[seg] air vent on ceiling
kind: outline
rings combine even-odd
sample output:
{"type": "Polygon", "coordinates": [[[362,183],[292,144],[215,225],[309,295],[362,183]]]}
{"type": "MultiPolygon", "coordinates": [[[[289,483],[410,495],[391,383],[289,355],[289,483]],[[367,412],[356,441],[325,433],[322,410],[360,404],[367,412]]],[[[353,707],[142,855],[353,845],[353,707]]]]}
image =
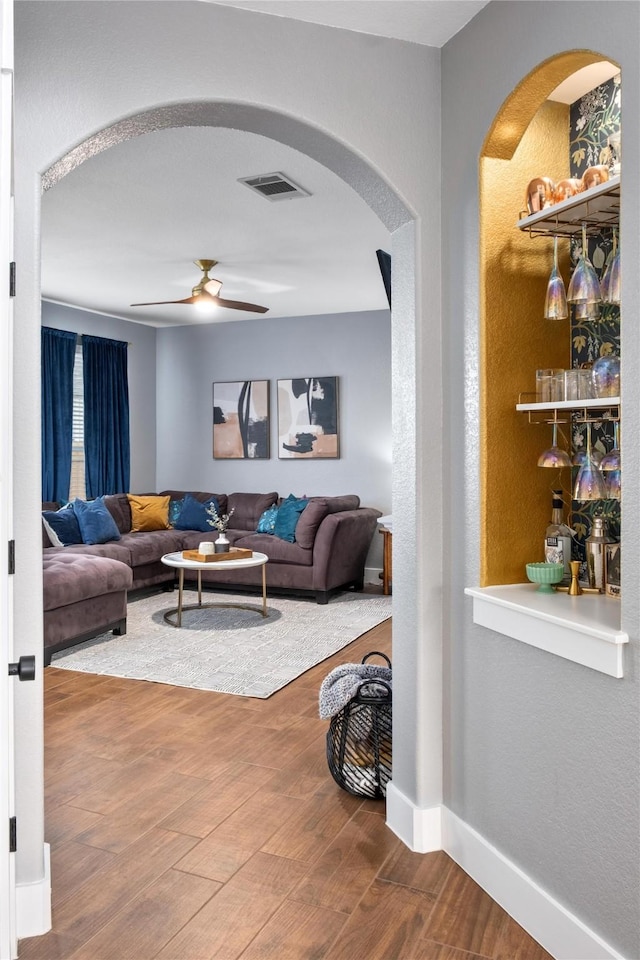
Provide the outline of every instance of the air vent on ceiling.
{"type": "Polygon", "coordinates": [[[270,201],[279,201],[310,196],[309,192],[300,187],[282,173],[278,172],[269,174],[238,179],[243,183],[270,201]]]}

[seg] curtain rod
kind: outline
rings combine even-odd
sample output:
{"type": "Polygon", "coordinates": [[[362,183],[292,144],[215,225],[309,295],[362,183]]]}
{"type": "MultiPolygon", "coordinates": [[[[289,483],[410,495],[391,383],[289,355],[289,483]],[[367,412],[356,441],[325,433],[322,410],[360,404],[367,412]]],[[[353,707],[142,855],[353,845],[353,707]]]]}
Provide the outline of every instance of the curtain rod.
{"type": "MultiPolygon", "coordinates": [[[[76,334],[76,344],[78,345],[81,343],[83,335],[81,334],[76,334]]],[[[127,346],[129,347],[133,346],[133,342],[127,342],[127,346]]],[[[116,339],[114,338],[103,338],[106,339],[116,339]]],[[[118,341],[121,342],[123,341],[118,341]]]]}

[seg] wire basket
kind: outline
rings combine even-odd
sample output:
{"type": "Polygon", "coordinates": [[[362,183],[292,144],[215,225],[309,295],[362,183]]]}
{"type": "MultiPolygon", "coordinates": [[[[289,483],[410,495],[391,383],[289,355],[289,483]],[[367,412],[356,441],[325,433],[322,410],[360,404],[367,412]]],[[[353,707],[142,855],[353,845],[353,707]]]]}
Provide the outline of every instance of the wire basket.
{"type": "MultiPolygon", "coordinates": [[[[390,685],[382,679],[367,679],[361,683],[352,699],[331,719],[326,741],[327,758],[330,771],[337,784],[348,792],[357,796],[376,799],[385,797],[387,783],[391,778],[392,754],[391,736],[392,730],[392,694],[390,685]]],[[[382,656],[391,668],[391,661],[384,654],[374,651],[363,657],[362,664],[373,656],[382,656]]]]}

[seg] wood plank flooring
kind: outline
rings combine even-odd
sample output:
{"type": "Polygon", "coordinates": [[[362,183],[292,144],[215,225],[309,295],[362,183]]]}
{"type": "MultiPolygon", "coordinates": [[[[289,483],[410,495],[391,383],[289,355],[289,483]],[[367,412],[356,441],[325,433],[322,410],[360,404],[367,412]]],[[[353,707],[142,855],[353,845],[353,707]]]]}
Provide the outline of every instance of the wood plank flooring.
{"type": "Polygon", "coordinates": [[[74,673],[50,667],[45,671],[46,797],[46,837],[52,847],[53,929],[46,936],[20,941],[19,960],[365,960],[549,960],[549,956],[443,852],[424,855],[412,853],[384,826],[384,802],[361,800],[342,791],[331,779],[324,755],[327,723],[318,719],[317,704],[320,681],[338,663],[359,661],[369,650],[391,651],[391,628],[384,623],[265,701],[142,682],[74,673]]]}

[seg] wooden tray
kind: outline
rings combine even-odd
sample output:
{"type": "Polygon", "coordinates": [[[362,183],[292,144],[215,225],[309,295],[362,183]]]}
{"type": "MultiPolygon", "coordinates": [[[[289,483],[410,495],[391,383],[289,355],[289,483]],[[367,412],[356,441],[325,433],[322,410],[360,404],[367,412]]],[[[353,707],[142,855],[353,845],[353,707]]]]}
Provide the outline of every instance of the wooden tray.
{"type": "Polygon", "coordinates": [[[229,560],[247,559],[253,557],[253,551],[249,549],[237,548],[232,547],[228,552],[213,554],[201,554],[196,550],[186,550],[182,551],[182,557],[185,559],[203,563],[216,562],[229,560]]]}

